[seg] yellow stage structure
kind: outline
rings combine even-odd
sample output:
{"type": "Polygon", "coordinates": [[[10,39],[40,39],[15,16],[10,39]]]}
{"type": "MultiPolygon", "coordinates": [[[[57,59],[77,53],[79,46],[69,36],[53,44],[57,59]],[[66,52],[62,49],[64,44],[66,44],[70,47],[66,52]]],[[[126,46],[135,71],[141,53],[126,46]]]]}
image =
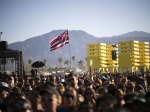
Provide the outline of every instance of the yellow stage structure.
{"type": "MultiPolygon", "coordinates": [[[[87,53],[87,57],[86,57],[88,68],[90,68],[90,60],[94,61],[93,62],[92,67],[95,73],[96,72],[100,72],[104,73],[113,72],[114,74],[115,70],[117,73],[118,69],[117,70],[118,66],[118,58],[115,59],[117,60],[113,60],[112,57],[112,51],[116,50],[114,49],[116,48],[112,45],[103,43],[96,43],[94,44],[86,44],[87,48],[86,47],[87,53]]],[[[117,56],[117,52],[115,52],[116,54],[117,56]]]]}
{"type": "Polygon", "coordinates": [[[134,40],[130,40],[132,41],[124,41],[118,42],[118,49],[119,65],[119,71],[122,72],[129,71],[134,72],[140,70],[138,71],[142,70],[147,71],[145,70],[149,69],[149,42],[142,42],[134,40]]]}

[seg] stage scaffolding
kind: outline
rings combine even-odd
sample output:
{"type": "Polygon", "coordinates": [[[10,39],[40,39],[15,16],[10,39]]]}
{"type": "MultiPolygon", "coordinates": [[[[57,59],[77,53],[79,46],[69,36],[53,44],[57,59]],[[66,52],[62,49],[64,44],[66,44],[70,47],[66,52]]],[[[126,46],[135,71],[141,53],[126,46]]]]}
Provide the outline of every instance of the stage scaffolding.
{"type": "Polygon", "coordinates": [[[6,60],[10,58],[15,60],[15,75],[16,73],[19,77],[23,77],[24,73],[23,72],[24,68],[23,64],[23,60],[22,51],[7,49],[5,51],[1,51],[0,49],[0,60],[6,60]]]}

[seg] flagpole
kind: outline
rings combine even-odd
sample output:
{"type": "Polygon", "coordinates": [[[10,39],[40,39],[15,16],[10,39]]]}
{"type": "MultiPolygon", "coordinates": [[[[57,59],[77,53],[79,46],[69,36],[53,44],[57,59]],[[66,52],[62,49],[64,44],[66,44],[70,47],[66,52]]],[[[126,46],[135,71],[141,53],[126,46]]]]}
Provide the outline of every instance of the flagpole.
{"type": "Polygon", "coordinates": [[[0,42],[1,40],[1,36],[3,32],[0,32],[0,42]]]}
{"type": "MultiPolygon", "coordinates": [[[[71,69],[71,56],[70,43],[70,37],[69,39],[69,47],[70,59],[70,71],[71,69]]],[[[69,31],[68,33],[68,38],[69,36],[69,31]]]]}

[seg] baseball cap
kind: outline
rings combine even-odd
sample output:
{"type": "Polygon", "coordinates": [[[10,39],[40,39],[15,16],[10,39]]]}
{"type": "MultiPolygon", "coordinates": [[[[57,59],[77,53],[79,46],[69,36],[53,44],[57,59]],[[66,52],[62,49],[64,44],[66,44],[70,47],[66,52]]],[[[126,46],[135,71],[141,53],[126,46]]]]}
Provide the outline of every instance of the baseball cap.
{"type": "Polygon", "coordinates": [[[59,93],[58,93],[57,89],[49,85],[47,85],[41,92],[40,94],[42,95],[44,92],[49,92],[47,93],[53,94],[57,96],[57,99],[59,97],[59,93]]]}
{"type": "Polygon", "coordinates": [[[4,87],[9,88],[9,85],[5,82],[0,82],[0,87],[4,87]]]}
{"type": "Polygon", "coordinates": [[[59,82],[65,82],[65,81],[62,77],[61,79],[60,77],[59,82]]]}

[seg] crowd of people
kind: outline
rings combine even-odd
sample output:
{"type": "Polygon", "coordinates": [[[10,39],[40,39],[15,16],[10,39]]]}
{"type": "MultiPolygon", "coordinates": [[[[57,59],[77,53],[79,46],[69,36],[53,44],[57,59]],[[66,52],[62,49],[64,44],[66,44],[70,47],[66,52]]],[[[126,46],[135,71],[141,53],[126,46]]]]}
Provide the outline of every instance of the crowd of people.
{"type": "Polygon", "coordinates": [[[121,73],[112,73],[90,74],[91,75],[85,74],[79,74],[72,72],[68,75],[58,75],[42,76],[44,75],[36,76],[32,76],[27,75],[23,77],[18,77],[15,75],[8,75],[5,73],[0,73],[0,111],[3,112],[150,112],[150,72],[147,71],[142,73],[133,73],[129,72],[121,73]]]}

